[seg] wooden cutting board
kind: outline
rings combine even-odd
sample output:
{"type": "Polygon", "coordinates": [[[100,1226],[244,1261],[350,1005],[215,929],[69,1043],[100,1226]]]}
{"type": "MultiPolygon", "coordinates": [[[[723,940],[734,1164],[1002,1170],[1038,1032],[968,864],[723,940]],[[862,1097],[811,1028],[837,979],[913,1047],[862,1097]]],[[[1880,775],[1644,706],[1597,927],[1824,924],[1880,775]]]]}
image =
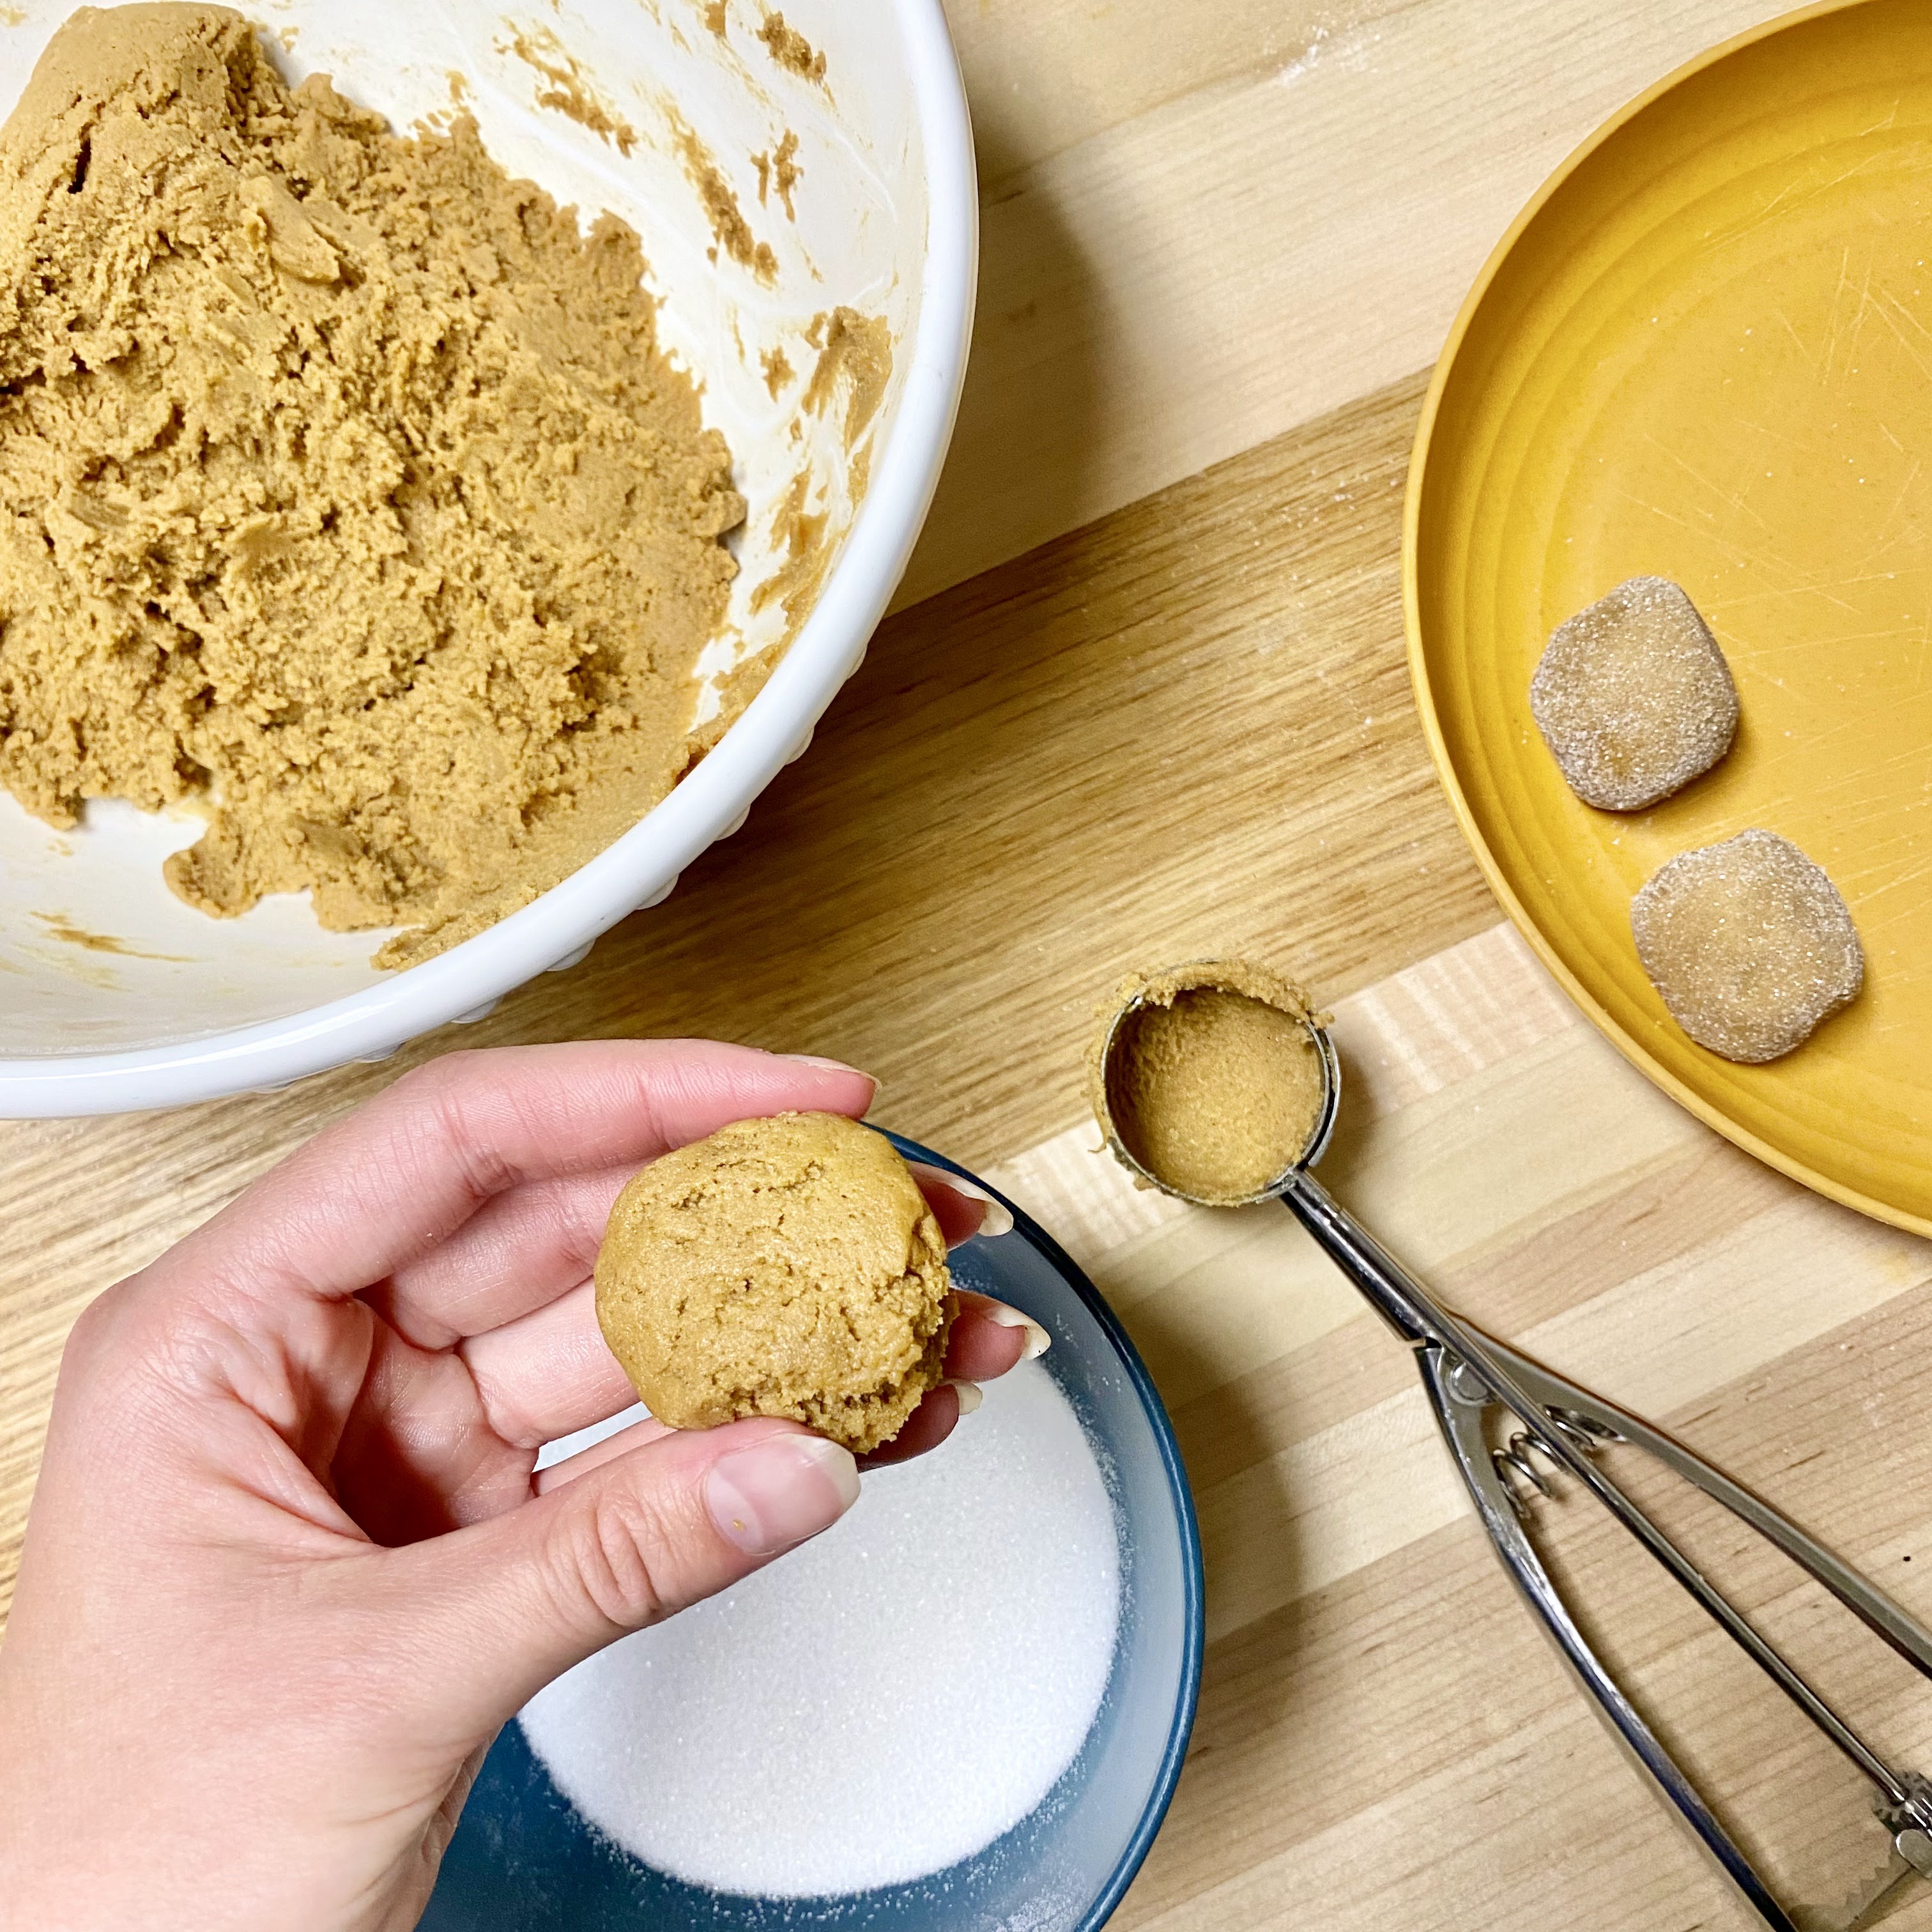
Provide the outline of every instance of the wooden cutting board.
{"type": "MultiPolygon", "coordinates": [[[[1522,1919],[1539,1903],[1561,1926],[1746,1925],[1598,1725],[1488,1552],[1403,1350],[1283,1209],[1203,1211],[1133,1188],[1082,1125],[994,1169],[994,1178],[1058,1232],[1123,1315],[1173,1412],[1197,1498],[1207,1568],[1210,1669],[1193,1755],[1169,1826],[1124,1910],[1130,1925],[1466,1926],[1522,1919]]],[[[1932,1316],[1932,1246],[1831,1205],[1741,1155],[1648,1084],[1580,1018],[1510,927],[1497,926],[1336,1004],[1346,1103],[1324,1183],[1460,1310],[1576,1380],[1658,1419],[1814,1527],[1924,1617],[1932,1613],[1932,1437],[1918,1425],[1932,1316]]],[[[1538,1509],[1594,1632],[1792,1901],[1828,1910],[1883,1864],[1886,1847],[1854,1776],[1601,1514],[1573,1495],[1538,1509]]],[[[1932,1762],[1932,1690],[1787,1564],[1624,1449],[1606,1465],[1650,1501],[1756,1622],[1907,1762],[1932,1762]]],[[[1902,1910],[1898,1922],[1932,1923],[1931,1894],[1902,1910]]]]}
{"type": "MultiPolygon", "coordinates": [[[[1221,950],[1252,952],[1306,978],[1338,1006],[1350,1111],[1324,1176],[1452,1300],[1562,1368],[1674,1424],[1932,1616],[1931,1432],[1924,1427],[1932,1250],[1814,1200],[1733,1151],[1659,1098],[1586,1030],[1505,933],[1436,789],[1407,696],[1399,596],[1400,490],[1426,364],[1486,251],[1539,179],[1604,114],[1700,46],[1775,10],[1748,0],[954,0],[980,140],[986,238],[980,337],[955,456],[905,598],[802,760],[664,906],[618,928],[576,970],[524,988],[481,1027],[434,1036],[391,1064],[164,1117],[0,1126],[0,1604],[9,1592],[62,1339],[86,1299],[196,1223],[287,1148],[414,1061],[459,1045],[635,1033],[711,1034],[848,1058],[883,1077],[879,1118],[992,1173],[1067,1241],[1124,1312],[1176,1416],[1203,1517],[1211,1633],[1200,1724],[1171,1820],[1118,1922],[1127,1928],[1748,1928],[1594,1726],[1465,1516],[1402,1353],[1277,1210],[1204,1214],[1134,1192],[1090,1148],[1079,1062],[1094,1006],[1125,968],[1221,950]]],[[[1874,1852],[1859,1792],[1606,1528],[1574,1504],[1547,1513],[1560,1550],[1671,1737],[1756,1826],[1797,1898],[1826,1901],[1874,1852]]],[[[1889,1745],[1932,1772],[1932,1719],[1922,1686],[1735,1532],[1692,1512],[1688,1532],[1710,1564],[1889,1745]]],[[[1927,1898],[1895,1921],[1932,1926],[1927,1898]]]]}

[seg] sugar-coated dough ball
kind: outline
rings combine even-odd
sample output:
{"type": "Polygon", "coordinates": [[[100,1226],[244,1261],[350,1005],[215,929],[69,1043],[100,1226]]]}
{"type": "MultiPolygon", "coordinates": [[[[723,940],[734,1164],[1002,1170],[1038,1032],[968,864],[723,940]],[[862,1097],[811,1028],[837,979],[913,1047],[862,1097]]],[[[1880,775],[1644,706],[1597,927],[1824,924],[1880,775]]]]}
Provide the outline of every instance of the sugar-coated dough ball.
{"type": "Polygon", "coordinates": [[[954,1306],[943,1233],[905,1163],[884,1137],[842,1116],[806,1112],[742,1121],[655,1161],[631,1180],[614,1205],[596,1268],[596,1308],[604,1338],[653,1416],[677,1428],[705,1428],[752,1414],[792,1418],[861,1454],[891,1440],[926,1392],[939,1383],[954,1306]]]}
{"type": "Polygon", "coordinates": [[[1630,578],[1556,629],[1543,654],[1529,688],[1532,714],[1568,782],[1580,799],[1603,809],[1634,812],[1656,803],[1718,763],[1732,743],[1739,713],[1736,688],[1720,650],[1689,598],[1677,585],[1658,577],[1630,578]]]}
{"type": "Polygon", "coordinates": [[[1753,828],[1726,842],[1687,852],[1668,862],[1639,891],[1631,906],[1632,926],[1640,962],[1673,1016],[1693,1040],[1735,1061],[1758,1064],[1778,1058],[1802,1043],[1823,1019],[1857,996],[1864,980],[1863,950],[1846,906],[1826,874],[1790,842],[1768,830],[1753,828]]]}

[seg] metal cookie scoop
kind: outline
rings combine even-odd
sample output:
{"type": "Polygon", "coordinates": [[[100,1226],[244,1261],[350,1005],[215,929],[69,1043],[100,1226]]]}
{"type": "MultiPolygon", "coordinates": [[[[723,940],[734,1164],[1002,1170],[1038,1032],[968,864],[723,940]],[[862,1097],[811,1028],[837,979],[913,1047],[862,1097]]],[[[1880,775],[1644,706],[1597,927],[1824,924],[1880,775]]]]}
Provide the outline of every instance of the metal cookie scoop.
{"type": "Polygon", "coordinates": [[[1932,1877],[1932,1781],[1893,1766],[1845,1721],[1592,1459],[1604,1443],[1628,1443],[1646,1451],[1769,1539],[1909,1662],[1932,1676],[1932,1634],[1772,1505],[1652,1424],[1544,1368],[1442,1306],[1323,1187],[1311,1171],[1330,1143],[1340,1106],[1341,1068],[1322,1018],[1298,1007],[1288,1017],[1305,1030],[1320,1064],[1320,1104],[1305,1144],[1286,1169],[1258,1191],[1233,1202],[1178,1189],[1144,1164],[1123,1134],[1107,1096],[1126,1090],[1125,1071],[1142,1014],[1172,998],[1172,987],[1213,986],[1208,968],[1197,965],[1153,977],[1116,1012],[1099,1046],[1096,1102],[1112,1152],[1150,1185],[1197,1204],[1222,1206],[1280,1198],[1351,1282],[1412,1350],[1433,1412],[1485,1528],[1511,1578],[1616,1735],[1765,1922],[1778,1932],[1814,1932],[1818,1917],[1788,1912],[1664,1746],[1582,1633],[1526,1528],[1534,1498],[1555,1495],[1545,1468],[1568,1472],[1647,1550],[1876,1788],[1875,1811],[1893,1840],[1888,1868],[1828,1923],[1838,1932],[1859,1923],[1914,1873],[1932,1877]]]}

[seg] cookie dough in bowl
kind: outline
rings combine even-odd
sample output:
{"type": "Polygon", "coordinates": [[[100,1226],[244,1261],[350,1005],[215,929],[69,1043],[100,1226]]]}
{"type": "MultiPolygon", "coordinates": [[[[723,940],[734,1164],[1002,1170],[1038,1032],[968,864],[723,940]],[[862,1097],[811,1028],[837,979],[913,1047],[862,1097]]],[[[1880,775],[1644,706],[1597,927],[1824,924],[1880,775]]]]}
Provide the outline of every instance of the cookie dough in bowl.
{"type": "Polygon", "coordinates": [[[752,1414],[795,1420],[860,1454],[890,1442],[926,1393],[940,1382],[954,1304],[942,1232],[904,1161],[884,1136],[840,1115],[810,1113],[745,1120],[660,1158],[632,1178],[615,1204],[596,1268],[596,1310],[604,1337],[652,1416],[677,1428],[706,1428],[752,1414]]]}
{"type": "MultiPolygon", "coordinates": [[[[562,548],[532,560],[521,498],[616,506],[648,476],[658,425],[594,403],[514,447],[524,403],[554,417],[557,361],[527,334],[508,350],[535,358],[485,409],[388,425],[366,464],[346,446],[275,448],[252,511],[238,470],[197,493],[184,462],[165,503],[125,489],[119,447],[93,452],[94,477],[59,477],[64,540],[100,550],[105,581],[133,596],[129,569],[174,574],[132,607],[159,681],[130,657],[140,730],[117,742],[92,671],[36,684],[8,750],[11,794],[0,799],[0,1115],[126,1111],[279,1084],[467,1017],[665,892],[706,844],[734,827],[852,670],[910,551],[949,434],[969,324],[976,224],[969,132],[942,16],[922,0],[800,1],[784,17],[813,58],[782,60],[760,32],[766,9],[732,0],[694,33],[681,12],[593,0],[521,16],[472,4],[298,1],[248,19],[264,74],[294,104],[339,101],[368,124],[368,156],[475,157],[502,206],[550,211],[556,247],[639,279],[631,308],[653,332],[590,376],[592,389],[628,382],[688,414],[662,445],[667,507],[694,506],[684,562],[622,508],[596,556],[634,577],[606,608],[641,610],[632,656],[562,548]],[[387,502],[331,571],[339,500],[363,484],[380,500],[391,451],[412,436],[458,478],[433,506],[480,547],[406,528],[387,562],[374,538],[387,502]],[[476,644],[447,665],[403,635],[437,598],[476,644]],[[266,648],[246,602],[280,598],[292,648],[266,648]],[[650,628],[686,585],[691,621],[669,650],[650,628]],[[280,761],[314,796],[268,801],[257,784],[280,761]],[[316,753],[355,736],[364,750],[338,784],[316,753]],[[573,761],[611,770],[618,784],[572,780],[573,761]],[[220,655],[225,675],[197,681],[194,658],[220,655]],[[711,479],[688,500],[680,465],[711,479]],[[328,634],[318,677],[302,649],[328,634]],[[348,687],[367,674],[376,710],[348,687]]],[[[380,220],[267,140],[216,184],[235,214],[196,236],[174,210],[166,227],[182,274],[239,274],[268,321],[320,322],[334,344],[374,324],[356,299],[414,294],[368,244],[380,220]]],[[[453,352],[497,328],[540,282],[488,247],[442,256],[453,352]]],[[[75,8],[28,0],[0,15],[0,118],[14,114],[29,74],[75,8]]],[[[64,191],[112,189],[128,147],[67,87],[64,191]]],[[[76,643],[42,597],[10,596],[0,616],[0,676],[16,630],[38,669],[76,643]]],[[[79,346],[88,380],[122,352],[120,315],[79,346]]],[[[591,319],[576,314],[550,339],[596,361],[591,319]]],[[[181,343],[219,385],[209,332],[182,330],[181,343]]],[[[382,368],[418,368],[438,330],[428,328],[382,368]]],[[[260,382],[264,346],[241,340],[236,380],[260,382]]],[[[400,176],[392,227],[415,220],[400,176]]]]}
{"type": "Polygon", "coordinates": [[[736,563],[721,539],[745,518],[724,438],[704,425],[694,382],[660,352],[637,233],[608,214],[590,227],[491,160],[466,114],[442,134],[403,139],[316,75],[292,89],[243,15],[214,5],[144,4],[82,10],[55,37],[0,137],[0,785],[51,826],[75,826],[88,798],[194,808],[207,826],[162,872],[182,902],[217,918],[244,914],[269,895],[305,892],[320,926],[347,932],[402,926],[374,960],[395,968],[445,950],[536,897],[668,791],[692,758],[693,668],[724,625],[736,563]]]}

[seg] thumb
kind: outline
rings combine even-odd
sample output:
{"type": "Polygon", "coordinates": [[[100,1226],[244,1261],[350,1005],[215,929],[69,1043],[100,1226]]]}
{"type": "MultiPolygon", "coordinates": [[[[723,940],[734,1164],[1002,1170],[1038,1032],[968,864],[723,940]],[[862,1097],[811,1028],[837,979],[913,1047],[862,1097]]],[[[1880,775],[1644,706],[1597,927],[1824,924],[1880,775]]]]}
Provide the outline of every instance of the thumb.
{"type": "Polygon", "coordinates": [[[404,1582],[418,1629],[425,1610],[433,1626],[432,1663],[417,1680],[437,1699],[436,1727],[487,1735],[513,1715],[542,1685],[605,1645],[725,1588],[837,1522],[860,1493],[856,1463],[846,1449],[788,1423],[752,1420],[702,1432],[669,1432],[487,1522],[387,1553],[401,1568],[417,1572],[404,1582]]]}

